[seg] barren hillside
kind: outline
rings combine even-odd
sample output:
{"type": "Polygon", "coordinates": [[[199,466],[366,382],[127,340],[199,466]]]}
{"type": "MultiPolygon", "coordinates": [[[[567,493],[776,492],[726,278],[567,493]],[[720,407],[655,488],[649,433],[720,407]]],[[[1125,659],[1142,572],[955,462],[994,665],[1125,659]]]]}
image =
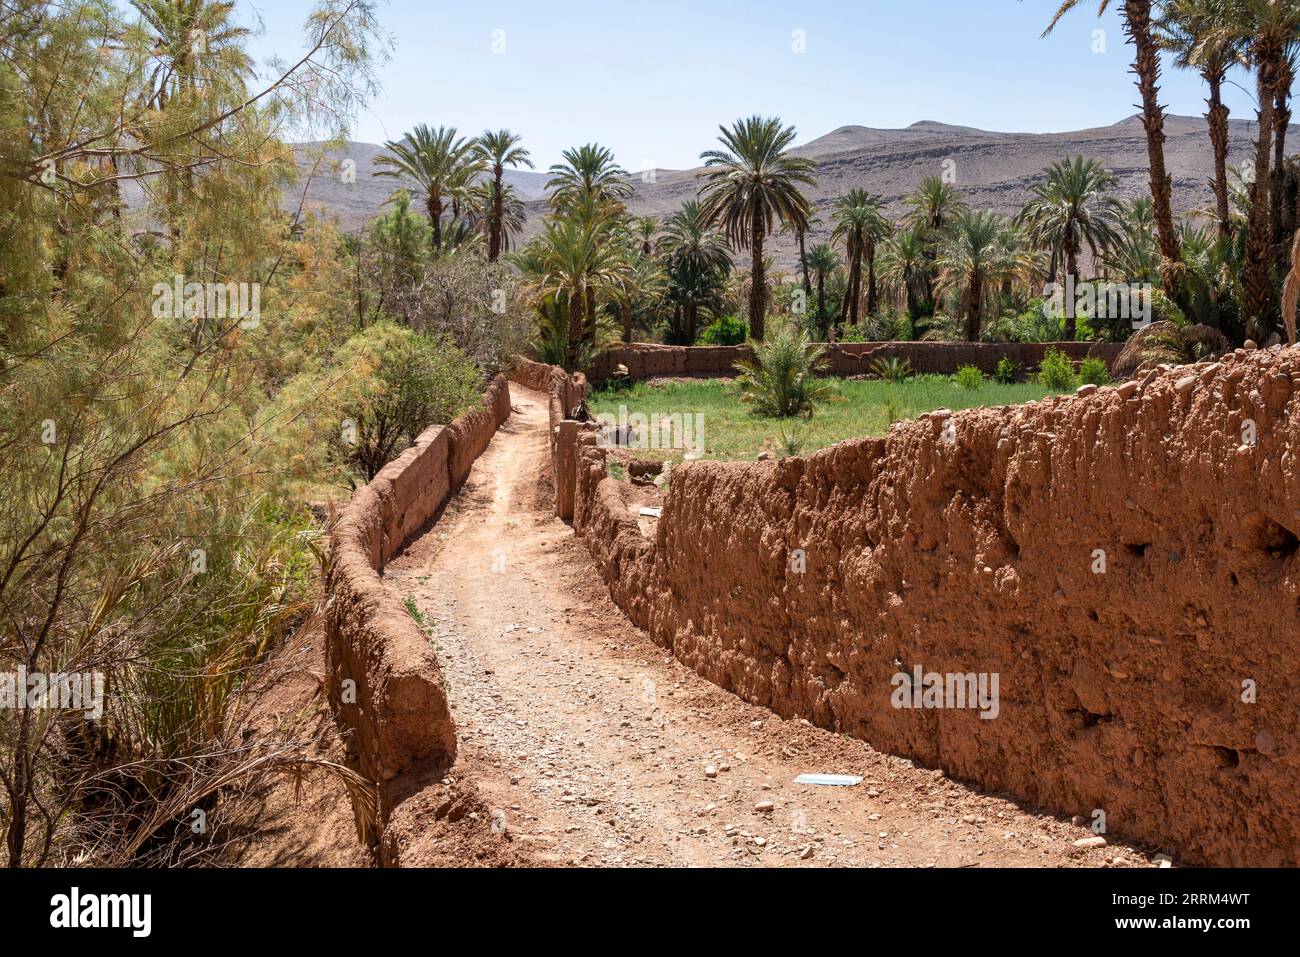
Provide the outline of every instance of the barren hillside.
{"type": "MultiPolygon", "coordinates": [[[[902,199],[923,177],[951,171],[974,207],[1012,214],[1025,202],[1030,186],[1050,162],[1076,153],[1101,160],[1119,176],[1119,194],[1132,197],[1146,191],[1147,164],[1145,139],[1139,118],[1132,117],[1110,126],[1053,134],[1001,133],[922,120],[904,129],[879,129],[847,125],[795,148],[795,152],[818,160],[818,183],[810,196],[821,210],[851,187],[864,187],[884,196],[891,214],[902,214],[902,199]]],[[[383,147],[352,142],[344,152],[329,156],[336,161],[351,159],[355,164],[355,183],[345,183],[324,164],[307,190],[308,202],[335,212],[345,228],[356,228],[376,213],[394,187],[393,180],[372,178],[373,161],[383,147]]],[[[1176,208],[1184,213],[1209,205],[1212,159],[1203,118],[1171,116],[1166,121],[1166,161],[1173,176],[1176,208]]],[[[696,192],[698,168],[687,170],[661,170],[631,176],[636,191],[628,204],[633,213],[665,216],[696,192]]],[[[524,238],[534,235],[545,212],[545,171],[508,171],[507,178],[526,200],[529,221],[524,238]]],[[[1255,123],[1242,119],[1230,120],[1230,162],[1237,167],[1249,157],[1255,123]]],[[[794,264],[792,238],[778,237],[774,253],[782,266],[794,264]]],[[[307,143],[299,147],[300,163],[309,169],[317,150],[307,143]]],[[[811,235],[810,243],[825,238],[830,230],[823,222],[811,235]]]]}

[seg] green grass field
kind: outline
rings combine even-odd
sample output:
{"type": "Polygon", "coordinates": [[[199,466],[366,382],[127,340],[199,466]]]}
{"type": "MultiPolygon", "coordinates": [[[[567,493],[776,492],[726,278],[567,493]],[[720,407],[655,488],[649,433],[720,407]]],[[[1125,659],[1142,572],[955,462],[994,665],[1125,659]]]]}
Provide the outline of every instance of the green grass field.
{"type": "MultiPolygon", "coordinates": [[[[628,413],[648,416],[703,415],[704,458],[726,460],[753,459],[767,449],[777,455],[808,454],[849,438],[885,435],[891,421],[911,418],[938,408],[958,409],[1019,404],[1056,393],[1032,382],[1003,385],[986,378],[980,387],[966,390],[948,376],[918,376],[900,384],[874,380],[830,379],[837,391],[835,399],[819,405],[811,420],[767,418],[756,414],[739,397],[739,388],[730,380],[679,381],[653,385],[643,382],[622,390],[595,389],[588,403],[593,414],[607,414],[617,419],[623,406],[628,413]]],[[[638,457],[681,460],[682,450],[637,450],[638,457]]]]}

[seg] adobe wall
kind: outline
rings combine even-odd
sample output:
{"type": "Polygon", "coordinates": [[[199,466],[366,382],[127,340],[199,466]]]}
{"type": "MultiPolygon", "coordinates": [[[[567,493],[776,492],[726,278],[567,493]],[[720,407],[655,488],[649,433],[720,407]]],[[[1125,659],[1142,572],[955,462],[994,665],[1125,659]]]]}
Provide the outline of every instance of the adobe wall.
{"type": "Polygon", "coordinates": [[[1109,832],[1171,852],[1178,862],[1229,865],[1300,865],[1300,372],[1300,348],[1229,355],[1219,362],[1170,369],[1083,397],[1055,398],[1019,407],[935,413],[893,426],[886,438],[847,441],[808,457],[758,463],[692,463],[675,468],[655,538],[644,538],[590,436],[581,449],[574,520],[614,598],[634,622],[698,673],[752,702],[855,736],[966,781],[1070,815],[1104,810],[1109,832]],[[998,675],[998,716],[984,720],[975,709],[894,708],[895,674],[922,671],[998,675]],[[806,556],[802,574],[791,560],[797,548],[806,556]]]}
{"type": "MultiPolygon", "coordinates": [[[[897,358],[907,360],[916,374],[954,374],[962,365],[974,365],[991,375],[1001,358],[1008,357],[1025,372],[1035,370],[1049,348],[1055,348],[1077,361],[1090,356],[1098,356],[1111,366],[1123,348],[1123,344],[1075,342],[1046,343],[890,342],[832,344],[827,347],[826,370],[831,375],[848,376],[868,373],[871,362],[884,358],[897,358]]],[[[600,354],[586,373],[591,382],[599,382],[610,377],[619,364],[626,366],[630,379],[637,380],[661,376],[690,376],[733,375],[736,362],[752,360],[752,352],[748,346],[713,347],[701,346],[687,347],[650,344],[631,344],[616,347],[600,354]]]]}
{"type": "Polygon", "coordinates": [[[517,356],[509,373],[511,380],[548,396],[548,431],[555,498],[555,515],[568,521],[573,515],[579,425],[570,416],[587,397],[589,389],[586,377],[583,373],[566,374],[563,369],[517,356]]]}
{"type": "Polygon", "coordinates": [[[509,387],[505,376],[496,376],[485,391],[481,406],[465,413],[448,426],[434,426],[422,433],[413,447],[385,466],[370,484],[357,491],[339,515],[329,540],[324,587],[326,655],[329,700],[361,773],[379,784],[381,829],[391,811],[395,781],[406,772],[425,767],[450,765],[456,754],[456,734],[447,703],[438,662],[427,639],[399,601],[386,590],[381,577],[385,564],[418,532],[428,525],[510,412],[509,387]]]}

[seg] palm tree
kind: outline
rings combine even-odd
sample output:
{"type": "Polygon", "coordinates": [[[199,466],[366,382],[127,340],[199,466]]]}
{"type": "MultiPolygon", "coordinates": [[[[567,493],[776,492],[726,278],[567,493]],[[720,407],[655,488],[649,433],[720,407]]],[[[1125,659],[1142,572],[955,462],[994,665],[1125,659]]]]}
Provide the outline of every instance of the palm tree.
{"type": "Polygon", "coordinates": [[[750,249],[751,263],[749,310],[749,331],[752,338],[761,341],[765,333],[766,287],[764,260],[764,242],[776,220],[792,228],[807,230],[811,207],[799,187],[814,185],[812,159],[793,156],[786,151],[796,135],[794,127],[785,127],[778,118],[754,116],[736,121],[730,129],[720,126],[722,149],[701,153],[706,168],[701,175],[706,180],[700,193],[702,221],[709,226],[720,226],[733,247],[750,249]]]}
{"type": "Polygon", "coordinates": [[[440,254],[443,246],[442,219],[445,199],[464,182],[466,165],[473,159],[474,142],[457,137],[457,129],[440,127],[435,130],[420,123],[400,141],[384,143],[386,152],[376,158],[375,165],[387,168],[374,171],[374,176],[412,180],[425,197],[426,209],[432,228],[432,246],[435,254],[440,254]]]}
{"type": "Polygon", "coordinates": [[[1300,5],[1293,0],[1236,0],[1237,28],[1239,34],[1249,38],[1248,56],[1256,74],[1258,117],[1259,126],[1247,224],[1244,277],[1244,312],[1249,333],[1258,337],[1265,332],[1265,318],[1271,299],[1269,275],[1275,238],[1270,192],[1280,194],[1280,190],[1271,189],[1270,158],[1273,151],[1277,100],[1289,84],[1291,75],[1288,52],[1300,27],[1300,5]]]}
{"type": "Polygon", "coordinates": [[[997,289],[1004,280],[1016,274],[1020,266],[1008,244],[1006,218],[991,212],[965,212],[953,224],[948,237],[940,248],[938,260],[939,277],[936,287],[939,292],[956,291],[959,295],[967,318],[966,333],[968,341],[978,341],[981,329],[984,301],[991,291],[997,289]]]}
{"type": "Polygon", "coordinates": [[[1158,43],[1174,55],[1176,65],[1185,69],[1195,69],[1206,83],[1209,91],[1205,116],[1214,155],[1215,173],[1212,183],[1215,194],[1219,236],[1227,240],[1231,232],[1227,174],[1227,162],[1229,139],[1229,109],[1223,101],[1221,93],[1229,68],[1244,61],[1247,40],[1236,30],[1235,0],[1169,0],[1156,24],[1158,43]]]}
{"type": "Polygon", "coordinates": [[[1156,282],[1159,275],[1159,255],[1154,232],[1154,219],[1149,196],[1140,196],[1116,205],[1112,218],[1110,242],[1103,251],[1101,261],[1105,269],[1125,277],[1132,282],[1156,282]]]}
{"type": "Polygon", "coordinates": [[[617,271],[617,281],[613,288],[613,300],[621,321],[623,342],[632,343],[634,319],[639,307],[648,302],[659,302],[666,290],[667,280],[663,267],[642,235],[648,218],[657,228],[658,222],[652,216],[624,222],[610,240],[617,246],[622,261],[617,271]]]}
{"type": "MultiPolygon", "coordinates": [[[[1117,182],[1116,177],[1099,162],[1079,156],[1054,163],[1046,169],[1046,180],[1031,187],[1032,197],[1015,220],[1026,229],[1029,241],[1039,248],[1050,251],[1050,276],[1056,281],[1058,266],[1064,265],[1063,284],[1068,290],[1072,279],[1077,283],[1079,255],[1085,243],[1096,263],[1101,249],[1112,241],[1111,218],[1116,214],[1116,204],[1103,194],[1117,182]]],[[[1067,294],[1065,338],[1072,341],[1076,333],[1076,320],[1073,299],[1067,294]]]]}
{"type": "Polygon", "coordinates": [[[515,265],[529,275],[528,282],[541,302],[548,298],[567,304],[566,369],[577,370],[583,358],[600,339],[601,303],[616,301],[626,277],[628,265],[616,242],[611,242],[607,222],[586,217],[557,217],[547,220],[543,234],[514,259],[515,265]]]}
{"type": "Polygon", "coordinates": [[[900,230],[882,252],[881,273],[886,282],[904,291],[906,310],[914,319],[921,299],[930,297],[931,254],[928,248],[924,230],[916,227],[900,230]]]}
{"type": "Polygon", "coordinates": [[[968,210],[968,205],[959,190],[936,175],[925,178],[914,192],[905,197],[904,203],[910,209],[904,217],[904,224],[919,232],[926,246],[928,267],[925,282],[925,299],[934,299],[932,275],[939,248],[950,226],[968,210]]]}
{"type": "MultiPolygon", "coordinates": [[[[1179,237],[1172,211],[1172,179],[1166,168],[1164,153],[1164,111],[1158,100],[1160,67],[1159,48],[1152,22],[1152,0],[1122,0],[1121,14],[1125,32],[1135,48],[1134,72],[1142,102],[1142,114],[1148,149],[1149,179],[1161,258],[1161,284],[1166,294],[1176,302],[1181,298],[1179,237]]],[[[1065,14],[1080,4],[1080,0],[1064,0],[1042,35],[1047,36],[1065,14]]],[[[1098,0],[1098,14],[1105,13],[1110,0],[1098,0]]]]}
{"type": "Polygon", "coordinates": [[[861,269],[864,258],[868,260],[870,275],[867,313],[873,313],[875,308],[875,251],[877,240],[888,233],[889,225],[880,212],[881,197],[855,187],[835,204],[835,225],[832,238],[845,240],[846,258],[849,264],[849,293],[841,309],[841,323],[847,318],[849,326],[857,326],[859,319],[859,305],[861,298],[861,269]]]}
{"type": "Polygon", "coordinates": [[[131,5],[139,14],[152,35],[154,65],[150,73],[148,105],[163,109],[175,96],[205,88],[209,94],[223,99],[243,93],[245,79],[253,73],[254,64],[243,48],[251,30],[232,24],[236,4],[230,0],[131,0],[131,5]]]}
{"type": "Polygon", "coordinates": [[[653,254],[655,234],[659,232],[661,224],[658,218],[649,215],[632,218],[629,228],[640,245],[642,255],[648,257],[653,254]]]}
{"type": "Polygon", "coordinates": [[[510,252],[527,219],[524,203],[511,184],[503,183],[498,191],[495,183],[489,179],[475,184],[469,192],[469,209],[474,227],[482,236],[487,247],[491,249],[493,224],[492,213],[494,206],[498,206],[498,217],[499,231],[496,237],[498,244],[498,255],[510,252]]]}
{"type": "Polygon", "coordinates": [[[686,345],[693,344],[699,331],[699,317],[701,309],[717,311],[720,307],[727,280],[733,265],[725,240],[716,232],[701,223],[699,203],[695,200],[689,200],[666,220],[663,227],[664,233],[658,244],[658,251],[663,260],[668,282],[666,297],[681,314],[681,323],[674,323],[686,345]]]}
{"type": "Polygon", "coordinates": [[[494,263],[509,246],[505,238],[505,188],[503,177],[506,167],[515,168],[526,166],[530,169],[535,168],[528,150],[519,145],[522,137],[505,129],[495,131],[487,130],[480,135],[475,143],[475,152],[478,159],[487,167],[491,174],[491,202],[487,212],[488,260],[494,263]]]}
{"type": "Polygon", "coordinates": [[[814,246],[807,253],[807,268],[815,278],[816,290],[816,323],[823,336],[827,336],[829,331],[825,308],[825,285],[827,277],[835,272],[839,264],[838,257],[830,245],[822,243],[814,246]]]}
{"type": "Polygon", "coordinates": [[[632,194],[633,188],[624,169],[616,163],[610,150],[597,144],[587,144],[581,147],[566,150],[563,154],[564,163],[552,165],[549,169],[551,177],[546,186],[552,191],[550,202],[553,209],[567,215],[579,215],[591,218],[608,218],[623,212],[623,200],[632,194]]]}

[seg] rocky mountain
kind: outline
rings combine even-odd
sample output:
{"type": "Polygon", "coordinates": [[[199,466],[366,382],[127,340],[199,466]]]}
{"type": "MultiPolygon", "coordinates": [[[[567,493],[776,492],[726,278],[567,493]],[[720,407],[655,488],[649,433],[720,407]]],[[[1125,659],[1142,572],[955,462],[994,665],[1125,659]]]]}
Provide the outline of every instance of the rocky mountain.
{"type": "MultiPolygon", "coordinates": [[[[1140,118],[1135,116],[1110,126],[1061,133],[1035,134],[994,132],[930,121],[918,122],[904,129],[881,129],[847,125],[796,147],[795,152],[818,161],[817,185],[810,193],[823,221],[809,236],[809,244],[829,237],[829,205],[850,188],[863,187],[882,195],[892,216],[904,212],[902,199],[926,176],[949,172],[975,208],[1014,214],[1023,204],[1048,163],[1078,153],[1104,162],[1118,177],[1117,195],[1135,196],[1147,191],[1146,143],[1140,118]]],[[[329,160],[355,162],[355,182],[347,183],[324,166],[307,190],[307,201],[335,213],[345,228],[355,228],[377,213],[395,185],[392,180],[372,178],[373,162],[382,147],[354,142],[329,160]]],[[[1184,213],[1211,205],[1212,156],[1204,119],[1171,115],[1166,122],[1166,163],[1172,174],[1176,209],[1184,213]]],[[[659,170],[631,175],[634,193],[627,206],[636,214],[666,216],[697,191],[699,170],[659,170]]],[[[535,233],[546,210],[544,171],[511,171],[506,175],[525,199],[529,218],[525,239],[535,233]]],[[[1230,164],[1239,168],[1251,155],[1255,123],[1242,119],[1230,120],[1230,164]]],[[[772,250],[778,263],[789,268],[796,260],[791,236],[779,236],[772,250]]],[[[308,144],[298,147],[302,164],[316,151],[308,144]]]]}

